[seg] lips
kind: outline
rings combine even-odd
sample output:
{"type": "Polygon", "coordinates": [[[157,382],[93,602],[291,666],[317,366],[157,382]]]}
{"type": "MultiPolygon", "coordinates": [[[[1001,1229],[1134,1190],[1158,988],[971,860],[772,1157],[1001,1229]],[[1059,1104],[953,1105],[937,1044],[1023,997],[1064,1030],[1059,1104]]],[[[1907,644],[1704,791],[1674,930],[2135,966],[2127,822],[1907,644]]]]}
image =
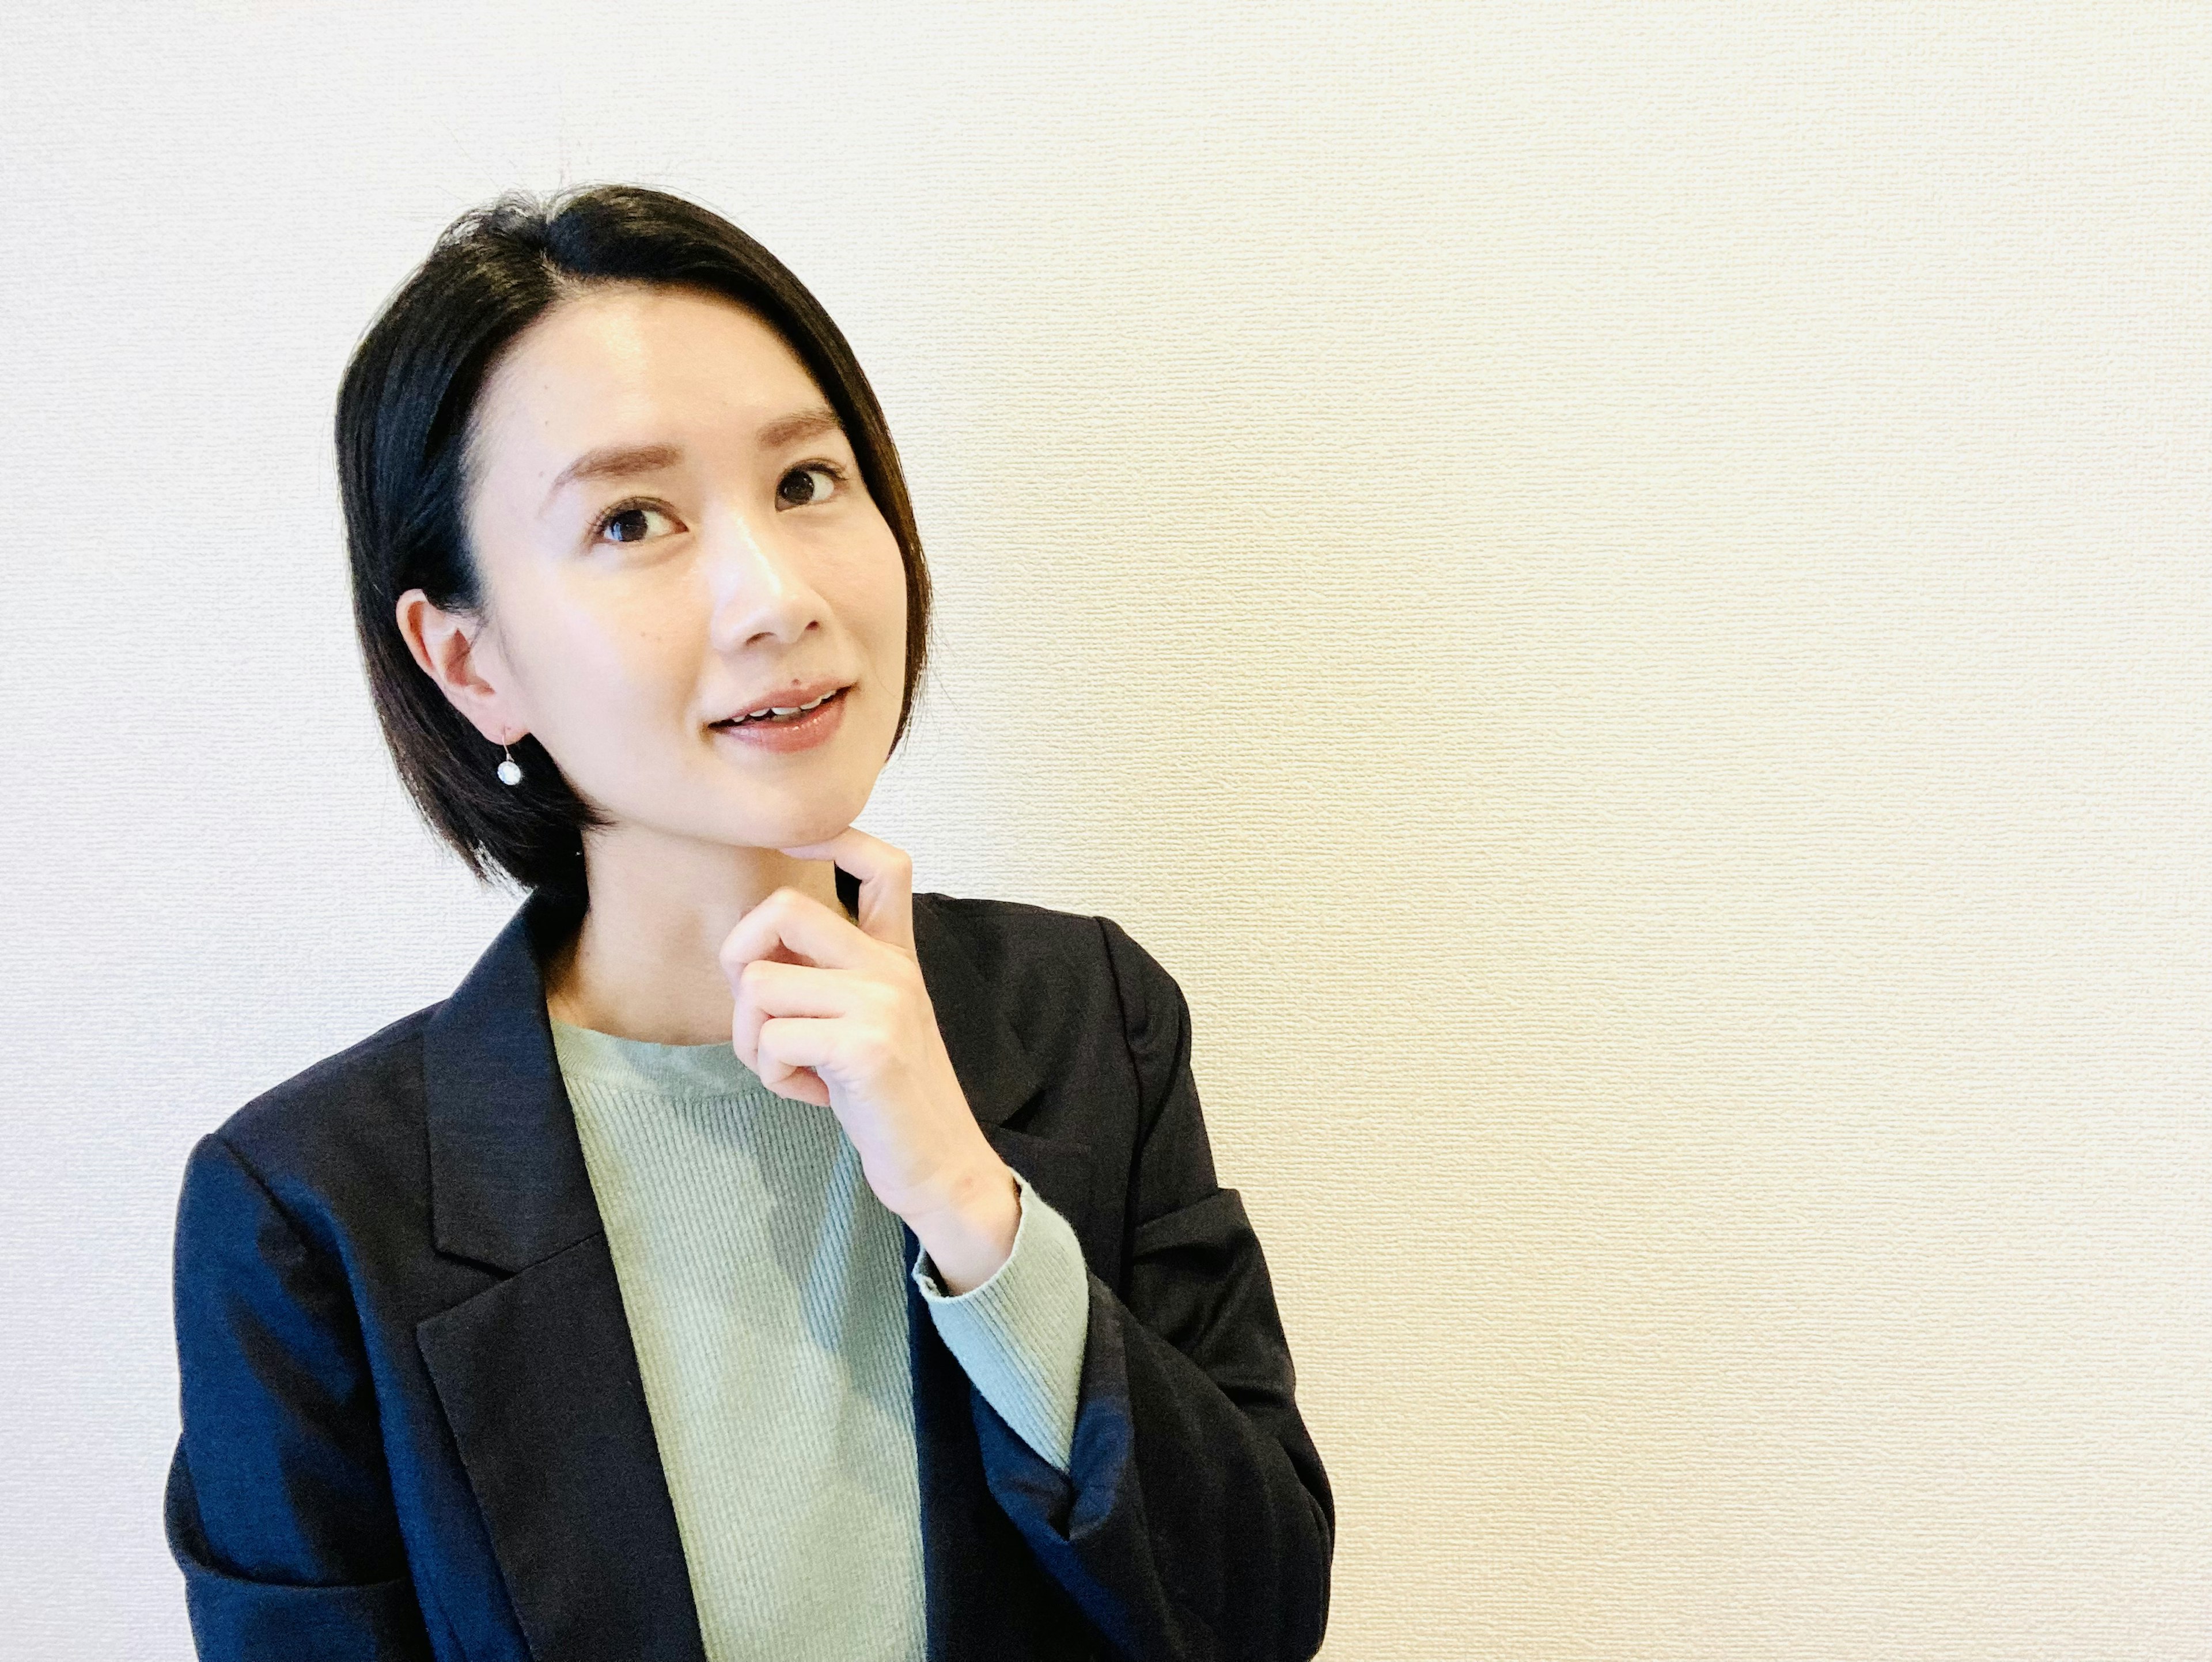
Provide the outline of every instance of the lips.
{"type": "Polygon", "coordinates": [[[757,753],[792,754],[806,752],[827,742],[841,728],[848,687],[833,687],[808,697],[799,697],[794,704],[767,706],[765,714],[745,713],[709,725],[708,731],[732,745],[757,753]],[[777,715],[779,708],[790,713],[777,715]]]}
{"type": "Polygon", "coordinates": [[[738,717],[726,719],[716,726],[732,727],[794,720],[817,709],[823,703],[842,695],[842,687],[799,704],[767,706],[738,717]]]}
{"type": "Polygon", "coordinates": [[[740,708],[710,725],[720,728],[730,728],[795,719],[799,712],[809,711],[842,693],[849,685],[830,679],[819,679],[812,683],[798,685],[763,696],[753,705],[740,708]]]}

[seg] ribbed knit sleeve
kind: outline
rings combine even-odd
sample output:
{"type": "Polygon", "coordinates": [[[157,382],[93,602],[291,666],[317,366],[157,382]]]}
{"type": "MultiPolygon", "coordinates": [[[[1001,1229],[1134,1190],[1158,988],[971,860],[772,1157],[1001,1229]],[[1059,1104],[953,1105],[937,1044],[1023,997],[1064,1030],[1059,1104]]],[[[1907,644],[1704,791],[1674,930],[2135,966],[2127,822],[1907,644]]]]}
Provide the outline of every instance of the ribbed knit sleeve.
{"type": "Polygon", "coordinates": [[[1080,1244],[1071,1224],[1017,1172],[1021,1213],[1010,1256],[988,1280],[957,1297],[945,1292],[925,1248],[919,1251],[910,1273],[929,1308],[940,1336],[989,1404],[1037,1454],[1063,1473],[1068,1472],[1088,1321],[1088,1274],[1080,1244]]]}

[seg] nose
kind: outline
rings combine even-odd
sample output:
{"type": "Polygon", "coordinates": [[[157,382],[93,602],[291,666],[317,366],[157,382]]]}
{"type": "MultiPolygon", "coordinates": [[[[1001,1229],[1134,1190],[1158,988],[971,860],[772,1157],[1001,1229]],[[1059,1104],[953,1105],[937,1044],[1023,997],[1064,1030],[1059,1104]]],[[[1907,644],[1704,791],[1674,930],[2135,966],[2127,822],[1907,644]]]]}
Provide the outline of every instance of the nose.
{"type": "Polygon", "coordinates": [[[712,647],[719,653],[733,654],[763,642],[795,643],[809,628],[826,621],[825,602],[810,581],[804,556],[771,526],[757,528],[734,508],[721,516],[710,541],[706,568],[712,603],[710,632],[712,647]]]}

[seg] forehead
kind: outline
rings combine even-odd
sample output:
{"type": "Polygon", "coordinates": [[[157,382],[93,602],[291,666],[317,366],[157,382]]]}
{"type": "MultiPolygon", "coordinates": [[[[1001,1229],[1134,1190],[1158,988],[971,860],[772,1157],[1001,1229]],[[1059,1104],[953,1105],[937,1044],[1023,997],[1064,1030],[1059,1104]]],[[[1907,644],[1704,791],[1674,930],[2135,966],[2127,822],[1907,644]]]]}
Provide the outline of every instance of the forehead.
{"type": "Polygon", "coordinates": [[[783,339],[755,314],[726,298],[694,290],[628,283],[594,286],[558,301],[515,338],[485,380],[474,413],[471,453],[478,473],[556,471],[580,451],[611,442],[707,444],[712,434],[749,435],[770,419],[823,401],[814,380],[783,339]]]}

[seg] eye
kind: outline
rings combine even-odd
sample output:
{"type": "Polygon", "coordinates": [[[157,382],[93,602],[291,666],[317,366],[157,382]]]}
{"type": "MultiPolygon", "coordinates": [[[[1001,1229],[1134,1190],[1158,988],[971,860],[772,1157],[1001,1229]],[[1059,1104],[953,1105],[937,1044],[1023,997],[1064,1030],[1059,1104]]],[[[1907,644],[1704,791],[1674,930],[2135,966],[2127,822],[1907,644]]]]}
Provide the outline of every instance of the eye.
{"type": "Polygon", "coordinates": [[[842,471],[825,463],[810,463],[787,472],[778,486],[776,494],[779,508],[817,504],[829,499],[843,477],[842,471]]]}
{"type": "Polygon", "coordinates": [[[684,528],[672,514],[656,504],[633,502],[619,504],[601,515],[593,526],[593,539],[628,545],[684,528]]]}

